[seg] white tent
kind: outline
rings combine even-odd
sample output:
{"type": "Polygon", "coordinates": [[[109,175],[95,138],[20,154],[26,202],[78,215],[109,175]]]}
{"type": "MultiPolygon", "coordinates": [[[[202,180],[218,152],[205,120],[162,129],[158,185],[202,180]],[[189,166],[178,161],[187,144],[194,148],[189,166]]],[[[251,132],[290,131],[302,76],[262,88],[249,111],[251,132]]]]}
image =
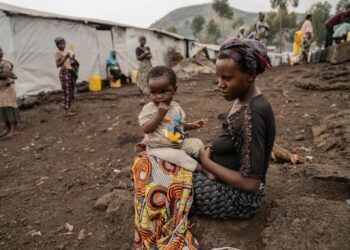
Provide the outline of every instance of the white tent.
{"type": "Polygon", "coordinates": [[[185,57],[189,56],[190,45],[192,40],[178,35],[155,29],[145,29],[107,21],[71,17],[36,11],[0,3],[0,46],[4,49],[5,57],[15,65],[15,72],[19,78],[16,82],[17,95],[22,96],[36,94],[42,91],[50,91],[60,89],[60,84],[58,78],[58,70],[55,65],[54,56],[57,49],[53,40],[59,36],[64,37],[68,45],[74,45],[76,56],[80,63],[79,80],[86,80],[92,75],[99,75],[104,78],[106,74],[106,62],[109,52],[114,47],[117,51],[123,72],[129,74],[133,69],[137,69],[137,63],[135,49],[138,45],[138,37],[142,35],[146,36],[148,45],[151,49],[153,55],[152,64],[157,65],[166,64],[166,59],[169,48],[174,48],[185,57]]]}

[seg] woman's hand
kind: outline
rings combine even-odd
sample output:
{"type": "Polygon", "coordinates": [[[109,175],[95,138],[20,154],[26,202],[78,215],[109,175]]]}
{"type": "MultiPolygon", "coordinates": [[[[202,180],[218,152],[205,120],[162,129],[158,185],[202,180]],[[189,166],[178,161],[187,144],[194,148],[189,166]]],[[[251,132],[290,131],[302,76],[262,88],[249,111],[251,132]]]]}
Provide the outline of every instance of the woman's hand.
{"type": "Polygon", "coordinates": [[[202,147],[199,153],[199,157],[202,164],[205,169],[207,167],[205,166],[207,162],[211,160],[211,153],[212,149],[211,146],[206,146],[202,147]]]}

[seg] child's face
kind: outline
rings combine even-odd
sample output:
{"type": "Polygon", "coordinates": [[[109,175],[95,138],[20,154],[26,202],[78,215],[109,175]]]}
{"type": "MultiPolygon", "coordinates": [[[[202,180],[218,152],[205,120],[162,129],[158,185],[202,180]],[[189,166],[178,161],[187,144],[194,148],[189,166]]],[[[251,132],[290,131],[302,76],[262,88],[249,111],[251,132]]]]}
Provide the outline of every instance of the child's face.
{"type": "Polygon", "coordinates": [[[65,41],[61,41],[58,45],[58,47],[60,50],[64,50],[66,45],[65,41]]]}
{"type": "Polygon", "coordinates": [[[146,38],[143,37],[139,39],[139,42],[141,46],[144,46],[146,43],[146,38]]]}
{"type": "Polygon", "coordinates": [[[164,76],[160,77],[154,78],[150,78],[148,83],[150,92],[150,97],[153,102],[158,106],[160,103],[164,103],[168,105],[170,104],[174,95],[176,91],[177,87],[171,84],[168,79],[164,76]]]}

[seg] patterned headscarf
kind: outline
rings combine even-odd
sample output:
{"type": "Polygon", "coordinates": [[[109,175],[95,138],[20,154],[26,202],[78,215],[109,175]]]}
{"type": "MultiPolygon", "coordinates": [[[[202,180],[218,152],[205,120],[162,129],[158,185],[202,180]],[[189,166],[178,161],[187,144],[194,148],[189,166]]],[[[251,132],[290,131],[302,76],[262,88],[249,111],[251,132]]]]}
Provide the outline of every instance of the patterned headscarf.
{"type": "Polygon", "coordinates": [[[224,42],[221,46],[219,54],[228,56],[236,62],[240,61],[243,57],[245,64],[245,68],[249,70],[255,70],[256,74],[260,74],[264,72],[266,68],[270,68],[271,66],[270,59],[267,55],[267,50],[265,45],[259,41],[248,39],[230,38],[224,42]]]}

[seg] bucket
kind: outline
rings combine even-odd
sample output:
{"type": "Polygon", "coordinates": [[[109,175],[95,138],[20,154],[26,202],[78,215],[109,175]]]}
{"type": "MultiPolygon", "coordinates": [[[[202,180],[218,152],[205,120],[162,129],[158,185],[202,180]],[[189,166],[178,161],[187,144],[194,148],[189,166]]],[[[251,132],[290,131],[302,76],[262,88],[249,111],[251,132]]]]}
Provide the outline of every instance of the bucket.
{"type": "Polygon", "coordinates": [[[136,70],[132,70],[131,75],[131,82],[134,84],[138,83],[137,82],[137,77],[138,71],[136,70]]]}
{"type": "Polygon", "coordinates": [[[111,80],[110,81],[110,87],[113,88],[120,88],[121,86],[121,80],[120,79],[115,81],[111,80]]]}
{"type": "Polygon", "coordinates": [[[97,92],[101,91],[102,86],[101,83],[101,77],[99,76],[90,76],[89,79],[89,90],[93,92],[97,92]]]}

